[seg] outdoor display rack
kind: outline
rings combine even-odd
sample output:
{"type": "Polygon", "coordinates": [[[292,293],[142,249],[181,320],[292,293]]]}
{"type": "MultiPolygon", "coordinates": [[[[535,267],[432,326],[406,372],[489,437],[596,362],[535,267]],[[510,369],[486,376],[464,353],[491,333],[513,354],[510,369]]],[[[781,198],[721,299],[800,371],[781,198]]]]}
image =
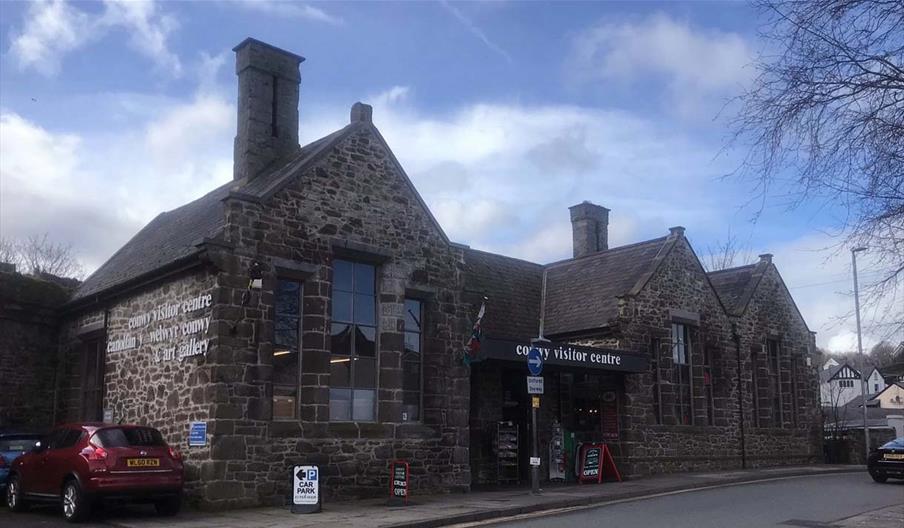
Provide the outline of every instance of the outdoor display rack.
{"type": "Polygon", "coordinates": [[[497,463],[497,483],[518,483],[520,480],[519,467],[519,434],[517,426],[513,421],[503,421],[497,423],[496,445],[497,463]]]}

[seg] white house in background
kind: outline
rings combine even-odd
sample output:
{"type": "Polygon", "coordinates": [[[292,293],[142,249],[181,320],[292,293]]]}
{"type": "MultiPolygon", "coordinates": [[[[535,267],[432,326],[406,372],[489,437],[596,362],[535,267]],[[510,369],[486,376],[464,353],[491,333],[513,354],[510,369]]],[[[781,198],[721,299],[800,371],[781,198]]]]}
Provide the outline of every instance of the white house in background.
{"type": "Polygon", "coordinates": [[[877,367],[873,367],[867,370],[867,394],[874,395],[884,390],[888,386],[884,378],[877,367]]]}
{"type": "Polygon", "coordinates": [[[822,407],[841,407],[862,394],[861,373],[846,363],[845,364],[832,366],[820,372],[820,394],[822,407]]]}
{"type": "Polygon", "coordinates": [[[904,382],[898,382],[889,385],[883,390],[869,401],[868,404],[877,402],[879,407],[883,409],[904,409],[904,382]]]}
{"type": "Polygon", "coordinates": [[[834,359],[830,357],[822,366],[822,370],[827,370],[833,367],[835,367],[839,366],[839,363],[834,359]]]}

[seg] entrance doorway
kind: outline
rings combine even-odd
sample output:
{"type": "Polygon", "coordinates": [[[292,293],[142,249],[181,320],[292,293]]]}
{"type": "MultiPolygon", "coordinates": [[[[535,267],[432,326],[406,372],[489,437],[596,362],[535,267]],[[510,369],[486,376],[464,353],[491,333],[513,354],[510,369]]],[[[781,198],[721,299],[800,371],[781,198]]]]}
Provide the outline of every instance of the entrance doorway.
{"type": "Polygon", "coordinates": [[[85,421],[101,421],[103,417],[103,406],[105,359],[104,339],[96,338],[84,342],[81,347],[82,368],[81,399],[81,407],[80,411],[81,419],[85,421]]]}

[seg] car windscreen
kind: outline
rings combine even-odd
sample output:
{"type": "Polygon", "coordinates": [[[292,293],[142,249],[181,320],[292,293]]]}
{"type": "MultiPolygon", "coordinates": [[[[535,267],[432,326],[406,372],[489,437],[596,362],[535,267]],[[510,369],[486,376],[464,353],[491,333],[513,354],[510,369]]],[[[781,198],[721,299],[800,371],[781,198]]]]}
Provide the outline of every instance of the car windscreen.
{"type": "Polygon", "coordinates": [[[148,428],[138,428],[130,427],[128,428],[107,428],[98,430],[93,437],[93,443],[101,447],[111,448],[120,447],[144,447],[165,446],[166,444],[160,432],[154,429],[148,428]]]}
{"type": "Polygon", "coordinates": [[[891,441],[881,446],[882,449],[904,449],[904,436],[891,441]]]}
{"type": "Polygon", "coordinates": [[[39,435],[17,435],[15,436],[5,436],[0,439],[0,452],[22,452],[31,450],[36,442],[42,439],[39,435]]]}

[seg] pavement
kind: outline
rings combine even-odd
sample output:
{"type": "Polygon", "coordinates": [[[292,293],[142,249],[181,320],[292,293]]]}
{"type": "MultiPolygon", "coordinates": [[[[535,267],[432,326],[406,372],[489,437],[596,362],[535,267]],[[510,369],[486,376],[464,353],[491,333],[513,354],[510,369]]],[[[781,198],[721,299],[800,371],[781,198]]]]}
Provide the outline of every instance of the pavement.
{"type": "Polygon", "coordinates": [[[155,516],[152,509],[102,512],[94,521],[101,525],[125,528],[285,528],[301,528],[327,526],[335,528],[425,528],[480,523],[548,510],[555,510],[606,504],[615,501],[706,488],[720,487],[748,482],[765,481],[790,477],[859,472],[866,474],[863,466],[837,465],[814,465],[790,467],[701,473],[687,473],[638,478],[619,483],[607,482],[600,484],[546,486],[540,495],[533,495],[529,489],[514,489],[419,497],[414,494],[408,507],[388,507],[385,499],[353,500],[324,504],[322,512],[315,514],[291,514],[287,508],[257,508],[219,512],[185,511],[173,519],[155,516]]]}

